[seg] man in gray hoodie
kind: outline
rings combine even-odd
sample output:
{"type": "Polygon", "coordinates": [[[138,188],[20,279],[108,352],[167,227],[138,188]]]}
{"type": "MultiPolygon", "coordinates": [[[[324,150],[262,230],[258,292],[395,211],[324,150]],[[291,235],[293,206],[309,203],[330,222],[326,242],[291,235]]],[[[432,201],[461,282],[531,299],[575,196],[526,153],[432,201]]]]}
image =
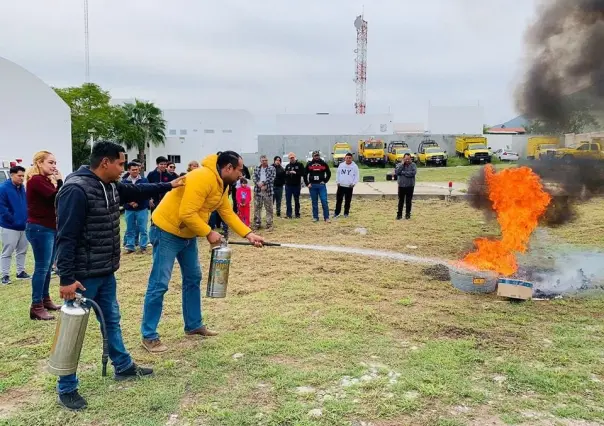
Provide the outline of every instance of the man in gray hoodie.
{"type": "Polygon", "coordinates": [[[415,183],[415,178],[417,171],[417,167],[412,161],[410,153],[406,153],[404,156],[403,161],[396,166],[395,173],[398,183],[398,210],[396,219],[398,220],[402,219],[402,214],[403,206],[405,206],[405,219],[410,219],[411,215],[412,201],[415,183]]]}

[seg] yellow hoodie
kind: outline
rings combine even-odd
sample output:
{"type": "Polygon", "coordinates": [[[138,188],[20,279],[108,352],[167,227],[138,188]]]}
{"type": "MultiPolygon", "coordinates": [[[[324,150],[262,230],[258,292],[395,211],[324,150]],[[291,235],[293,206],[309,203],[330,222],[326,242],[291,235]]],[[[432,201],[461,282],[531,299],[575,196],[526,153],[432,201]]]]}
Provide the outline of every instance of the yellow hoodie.
{"type": "Polygon", "coordinates": [[[225,188],[217,169],[217,160],[218,156],[214,154],[206,157],[202,162],[202,166],[186,174],[185,186],[174,189],[166,194],[152,215],[153,223],[164,231],[182,238],[192,238],[196,236],[206,237],[212,230],[208,224],[210,215],[213,211],[217,210],[221,217],[233,231],[243,237],[252,231],[245,225],[233,211],[228,195],[228,187],[225,188]]]}

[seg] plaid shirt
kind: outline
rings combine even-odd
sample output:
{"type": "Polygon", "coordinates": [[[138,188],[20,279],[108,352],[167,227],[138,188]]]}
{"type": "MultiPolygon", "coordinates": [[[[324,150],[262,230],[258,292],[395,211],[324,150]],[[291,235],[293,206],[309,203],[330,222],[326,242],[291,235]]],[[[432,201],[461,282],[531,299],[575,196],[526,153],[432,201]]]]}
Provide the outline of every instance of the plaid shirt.
{"type": "MultiPolygon", "coordinates": [[[[266,168],[266,172],[265,189],[264,194],[268,195],[269,197],[273,197],[273,193],[274,181],[276,176],[276,172],[275,168],[271,165],[266,168]]],[[[255,185],[254,188],[254,194],[260,194],[262,189],[258,186],[260,182],[261,172],[262,166],[255,167],[253,179],[255,185]]]]}

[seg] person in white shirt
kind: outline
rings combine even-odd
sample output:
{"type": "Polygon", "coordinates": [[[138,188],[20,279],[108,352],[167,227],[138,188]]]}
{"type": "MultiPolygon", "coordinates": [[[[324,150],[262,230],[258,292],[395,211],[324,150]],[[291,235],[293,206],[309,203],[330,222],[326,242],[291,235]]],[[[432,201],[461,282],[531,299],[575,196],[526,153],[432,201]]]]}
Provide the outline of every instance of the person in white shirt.
{"type": "Polygon", "coordinates": [[[337,218],[340,216],[343,198],[345,200],[344,209],[344,217],[349,217],[350,209],[354,186],[359,182],[359,170],[357,165],[353,161],[353,157],[351,153],[347,153],[345,157],[345,162],[339,164],[336,175],[337,190],[336,199],[336,205],[334,213],[334,217],[337,218]]]}

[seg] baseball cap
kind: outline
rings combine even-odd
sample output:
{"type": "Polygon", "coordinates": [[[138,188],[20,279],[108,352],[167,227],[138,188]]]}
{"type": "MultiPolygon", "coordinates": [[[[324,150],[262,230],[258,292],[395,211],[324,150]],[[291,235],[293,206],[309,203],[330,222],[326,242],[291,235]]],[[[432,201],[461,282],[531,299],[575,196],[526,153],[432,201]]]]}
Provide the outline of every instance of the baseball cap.
{"type": "Polygon", "coordinates": [[[312,156],[320,155],[320,154],[319,150],[316,150],[312,152],[312,156]]]}

